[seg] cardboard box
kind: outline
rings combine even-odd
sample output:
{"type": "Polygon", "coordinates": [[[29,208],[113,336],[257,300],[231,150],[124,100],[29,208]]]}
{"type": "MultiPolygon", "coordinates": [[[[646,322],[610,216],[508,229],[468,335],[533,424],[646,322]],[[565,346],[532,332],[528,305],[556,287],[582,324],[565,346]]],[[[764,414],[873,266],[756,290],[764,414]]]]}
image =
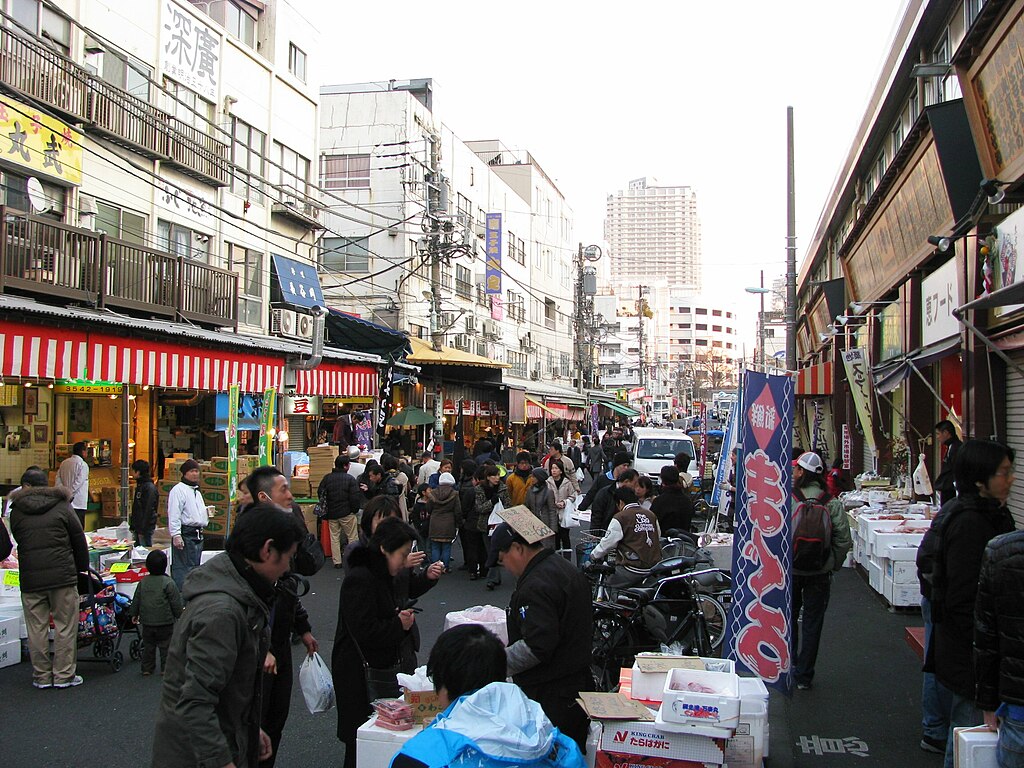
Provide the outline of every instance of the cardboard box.
{"type": "Polygon", "coordinates": [[[308,478],[292,477],[290,480],[290,484],[293,496],[297,498],[310,498],[312,490],[310,482],[308,478]]]}
{"type": "Polygon", "coordinates": [[[200,486],[201,490],[212,489],[223,490],[228,488],[229,478],[229,474],[213,473],[205,473],[200,475],[200,486]]]}
{"type": "Polygon", "coordinates": [[[437,692],[432,691],[406,691],[404,695],[405,701],[412,707],[414,719],[419,725],[430,721],[438,714],[440,714],[446,708],[440,705],[437,692]]]}
{"type": "Polygon", "coordinates": [[[207,505],[221,506],[226,507],[229,503],[229,493],[227,489],[209,489],[201,488],[201,492],[204,500],[207,505]]]}
{"type": "Polygon", "coordinates": [[[598,748],[605,751],[633,756],[664,757],[674,760],[692,761],[701,764],[722,765],[725,761],[725,740],[690,734],[662,732],[652,722],[630,721],[621,722],[605,721],[598,748]]]}
{"type": "Polygon", "coordinates": [[[212,472],[226,474],[229,470],[229,457],[214,457],[210,459],[210,468],[212,472]]]}
{"type": "Polygon", "coordinates": [[[716,764],[663,757],[633,755],[626,753],[597,750],[595,757],[595,768],[647,768],[648,766],[658,768],[716,768],[716,764]]]}
{"type": "Polygon", "coordinates": [[[21,662],[21,640],[16,638],[0,644],[0,668],[12,666],[21,662]]]}

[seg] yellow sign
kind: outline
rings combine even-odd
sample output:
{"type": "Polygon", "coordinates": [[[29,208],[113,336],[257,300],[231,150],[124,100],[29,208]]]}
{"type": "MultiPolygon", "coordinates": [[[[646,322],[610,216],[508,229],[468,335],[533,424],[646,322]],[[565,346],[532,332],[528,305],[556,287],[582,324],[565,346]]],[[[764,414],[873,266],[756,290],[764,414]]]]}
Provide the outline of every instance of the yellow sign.
{"type": "Polygon", "coordinates": [[[120,383],[98,383],[76,384],[61,384],[59,383],[54,386],[54,393],[61,394],[92,395],[114,395],[121,394],[124,386],[120,383]]]}
{"type": "Polygon", "coordinates": [[[129,570],[130,564],[126,562],[116,562],[110,565],[110,573],[123,573],[129,570]]]}
{"type": "Polygon", "coordinates": [[[20,570],[6,570],[4,573],[3,582],[4,586],[18,587],[20,588],[20,570]]]}
{"type": "Polygon", "coordinates": [[[70,184],[80,185],[82,178],[82,134],[56,119],[43,114],[39,110],[6,97],[0,97],[0,158],[70,184]]]}

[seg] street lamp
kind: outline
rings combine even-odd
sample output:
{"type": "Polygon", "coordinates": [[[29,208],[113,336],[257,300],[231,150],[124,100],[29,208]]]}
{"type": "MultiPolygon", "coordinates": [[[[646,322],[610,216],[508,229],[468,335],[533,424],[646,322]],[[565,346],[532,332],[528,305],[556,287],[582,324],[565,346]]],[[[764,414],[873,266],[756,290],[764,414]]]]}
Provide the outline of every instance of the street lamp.
{"type": "Polygon", "coordinates": [[[765,359],[764,315],[765,311],[764,305],[765,295],[771,292],[772,290],[764,287],[764,273],[762,269],[760,276],[760,287],[749,287],[745,288],[746,293],[760,295],[760,309],[758,317],[758,354],[761,364],[763,370],[767,370],[765,359]]]}

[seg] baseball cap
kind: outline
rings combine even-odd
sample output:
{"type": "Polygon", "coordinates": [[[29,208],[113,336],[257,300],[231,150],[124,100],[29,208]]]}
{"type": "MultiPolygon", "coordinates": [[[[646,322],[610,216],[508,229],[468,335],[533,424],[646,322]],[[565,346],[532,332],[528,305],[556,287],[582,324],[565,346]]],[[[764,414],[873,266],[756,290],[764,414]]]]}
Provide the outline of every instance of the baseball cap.
{"type": "Polygon", "coordinates": [[[485,567],[489,569],[495,567],[499,564],[499,556],[501,552],[507,551],[512,544],[517,540],[516,533],[507,522],[502,522],[495,530],[491,536],[488,557],[485,567]]]}
{"type": "Polygon", "coordinates": [[[818,454],[811,452],[804,452],[797,460],[796,465],[806,470],[816,474],[822,474],[824,470],[823,462],[818,454]]]}

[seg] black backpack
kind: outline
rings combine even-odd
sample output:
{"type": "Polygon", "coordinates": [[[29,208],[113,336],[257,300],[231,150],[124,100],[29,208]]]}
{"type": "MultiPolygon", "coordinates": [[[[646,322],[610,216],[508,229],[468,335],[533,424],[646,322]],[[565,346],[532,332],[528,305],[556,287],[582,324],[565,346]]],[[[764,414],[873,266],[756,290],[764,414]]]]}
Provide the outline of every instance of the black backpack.
{"type": "Polygon", "coordinates": [[[831,553],[832,526],[830,513],[827,506],[828,496],[824,495],[820,498],[806,498],[800,490],[794,490],[794,495],[798,501],[793,517],[793,570],[811,572],[823,570],[831,553]]]}
{"type": "Polygon", "coordinates": [[[402,487],[397,478],[397,470],[389,470],[382,482],[382,492],[384,495],[397,497],[402,495],[402,487]]]}

